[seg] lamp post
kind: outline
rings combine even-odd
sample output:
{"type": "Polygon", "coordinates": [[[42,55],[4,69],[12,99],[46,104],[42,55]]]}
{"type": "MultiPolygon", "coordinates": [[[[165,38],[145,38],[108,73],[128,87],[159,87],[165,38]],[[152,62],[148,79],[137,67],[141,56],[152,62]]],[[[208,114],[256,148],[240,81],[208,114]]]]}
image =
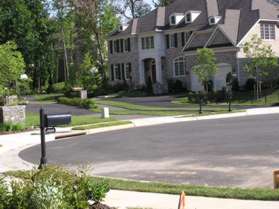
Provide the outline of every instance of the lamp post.
{"type": "Polygon", "coordinates": [[[39,169],[41,169],[47,164],[46,151],[45,134],[45,117],[44,110],[42,107],[40,110],[40,128],[41,144],[41,157],[40,162],[39,169]]]}
{"type": "Polygon", "coordinates": [[[202,114],[202,107],[203,99],[203,95],[201,91],[199,91],[199,114],[202,114]]]}

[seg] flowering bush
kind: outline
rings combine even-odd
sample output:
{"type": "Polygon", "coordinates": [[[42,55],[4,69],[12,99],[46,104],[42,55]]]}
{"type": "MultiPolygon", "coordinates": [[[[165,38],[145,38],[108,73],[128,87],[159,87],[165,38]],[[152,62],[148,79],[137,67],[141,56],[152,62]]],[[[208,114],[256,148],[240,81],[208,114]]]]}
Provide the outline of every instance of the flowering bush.
{"type": "Polygon", "coordinates": [[[55,167],[47,167],[39,171],[33,170],[27,173],[25,172],[19,172],[13,173],[13,176],[17,178],[9,183],[4,183],[4,181],[0,181],[0,209],[85,209],[89,208],[89,203],[93,202],[98,203],[104,198],[109,190],[108,184],[105,182],[95,182],[82,171],[75,175],[72,173],[63,169],[55,167]]]}

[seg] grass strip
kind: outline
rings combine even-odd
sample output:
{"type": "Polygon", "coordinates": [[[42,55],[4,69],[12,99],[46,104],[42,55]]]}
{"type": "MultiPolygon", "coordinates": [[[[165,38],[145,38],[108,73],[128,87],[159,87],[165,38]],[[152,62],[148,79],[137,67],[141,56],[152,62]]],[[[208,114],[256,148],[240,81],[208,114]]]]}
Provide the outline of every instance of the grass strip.
{"type": "Polygon", "coordinates": [[[112,122],[99,123],[86,125],[73,127],[73,130],[85,130],[99,128],[106,127],[115,126],[124,125],[131,124],[131,122],[129,121],[110,121],[112,122]]]}
{"type": "MultiPolygon", "coordinates": [[[[99,117],[97,117],[93,115],[83,115],[75,116],[76,115],[72,116],[72,122],[70,126],[76,126],[85,125],[92,124],[90,125],[97,123],[101,123],[117,121],[118,120],[112,119],[103,119],[99,117]]],[[[39,115],[35,113],[28,113],[26,118],[26,122],[25,123],[27,127],[33,127],[31,126],[38,127],[39,125],[39,115]]]]}
{"type": "MultiPolygon", "coordinates": [[[[141,115],[160,116],[164,116],[183,115],[187,115],[192,116],[198,114],[198,109],[199,109],[198,105],[191,105],[190,107],[180,108],[171,108],[161,107],[151,106],[139,105],[126,102],[112,101],[107,99],[105,100],[97,100],[96,103],[100,105],[106,105],[114,107],[121,108],[122,109],[117,109],[113,110],[113,109],[109,112],[113,115],[141,115]]],[[[227,112],[227,107],[225,106],[221,107],[217,106],[217,107],[212,106],[206,107],[208,106],[204,106],[203,109],[204,113],[210,114],[215,113],[222,113],[227,112]]]]}
{"type": "Polygon", "coordinates": [[[93,177],[96,181],[100,181],[104,180],[108,181],[111,189],[125,190],[129,191],[148,192],[158,193],[173,194],[180,194],[183,190],[187,195],[194,196],[198,196],[211,197],[222,198],[239,199],[252,200],[279,201],[279,190],[275,190],[268,188],[259,188],[245,189],[241,188],[219,187],[197,186],[193,185],[173,184],[154,182],[145,182],[122,180],[109,178],[97,177],[93,177]]]}
{"type": "Polygon", "coordinates": [[[51,102],[55,102],[55,100],[59,97],[63,96],[63,94],[55,93],[51,94],[40,94],[34,95],[35,100],[38,101],[51,102]]]}

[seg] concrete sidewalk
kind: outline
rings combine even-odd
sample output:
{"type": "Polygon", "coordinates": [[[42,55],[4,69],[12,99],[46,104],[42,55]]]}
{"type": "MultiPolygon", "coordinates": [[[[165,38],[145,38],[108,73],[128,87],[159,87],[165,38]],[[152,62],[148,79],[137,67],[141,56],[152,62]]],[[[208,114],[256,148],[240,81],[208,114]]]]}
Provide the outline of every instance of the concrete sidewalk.
{"type": "MultiPolygon", "coordinates": [[[[178,209],[179,195],[175,195],[152,193],[135,192],[115,190],[111,190],[108,194],[104,202],[106,204],[112,207],[116,207],[120,209],[132,208],[153,209],[178,209]]],[[[261,201],[247,200],[225,199],[215,198],[199,197],[189,196],[188,197],[186,193],[186,209],[279,209],[279,201],[261,201]]]]}
{"type": "Polygon", "coordinates": [[[151,117],[147,118],[130,120],[134,125],[136,127],[149,126],[154,125],[158,125],[172,123],[184,122],[193,121],[204,120],[221,119],[239,117],[251,116],[256,115],[277,114],[279,114],[279,107],[270,107],[266,108],[258,108],[248,109],[242,112],[228,113],[220,114],[195,116],[191,117],[183,116],[177,116],[157,117],[151,117]]]}

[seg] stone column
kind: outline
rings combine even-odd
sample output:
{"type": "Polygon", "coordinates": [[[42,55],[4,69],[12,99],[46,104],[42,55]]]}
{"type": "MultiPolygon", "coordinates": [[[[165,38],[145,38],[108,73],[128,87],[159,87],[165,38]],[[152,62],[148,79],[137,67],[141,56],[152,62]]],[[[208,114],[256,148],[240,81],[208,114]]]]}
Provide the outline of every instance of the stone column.
{"type": "Polygon", "coordinates": [[[144,72],[145,74],[144,70],[145,72],[144,65],[144,61],[143,60],[139,60],[139,84],[141,85],[145,85],[145,77],[144,72]]]}
{"type": "Polygon", "coordinates": [[[162,64],[161,57],[157,57],[156,60],[156,82],[162,84],[162,64]]]}

